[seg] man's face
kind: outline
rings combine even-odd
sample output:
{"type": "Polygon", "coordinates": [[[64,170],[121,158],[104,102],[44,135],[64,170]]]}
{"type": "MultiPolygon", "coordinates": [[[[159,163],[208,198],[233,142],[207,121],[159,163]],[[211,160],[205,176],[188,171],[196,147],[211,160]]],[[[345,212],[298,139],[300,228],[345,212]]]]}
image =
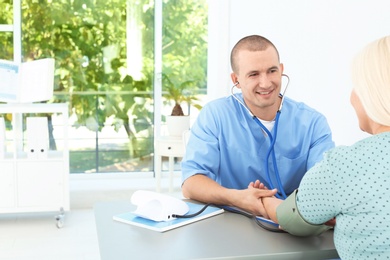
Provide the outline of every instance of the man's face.
{"type": "Polygon", "coordinates": [[[264,120],[272,120],[275,115],[276,110],[275,109],[279,107],[280,101],[279,95],[281,88],[281,78],[283,71],[283,64],[279,63],[277,52],[274,48],[268,47],[266,50],[253,52],[245,50],[241,51],[237,54],[237,62],[239,70],[237,75],[237,80],[239,83],[238,88],[241,88],[245,103],[254,114],[264,120]]]}

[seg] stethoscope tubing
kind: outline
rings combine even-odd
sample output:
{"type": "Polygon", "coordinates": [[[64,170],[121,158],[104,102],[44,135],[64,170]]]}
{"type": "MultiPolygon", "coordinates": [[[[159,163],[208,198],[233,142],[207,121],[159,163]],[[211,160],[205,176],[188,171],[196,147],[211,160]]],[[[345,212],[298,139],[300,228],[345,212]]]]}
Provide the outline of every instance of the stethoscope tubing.
{"type": "Polygon", "coordinates": [[[268,150],[267,149],[266,159],[264,163],[265,173],[266,171],[267,180],[271,189],[275,188],[271,179],[269,168],[269,157],[272,156],[272,162],[275,174],[277,184],[277,188],[278,192],[275,196],[280,199],[286,199],[287,197],[282,184],[276,161],[276,158],[274,148],[276,140],[277,134],[277,130],[283,104],[284,100],[285,93],[289,84],[290,79],[285,73],[281,75],[287,77],[288,82],[284,91],[283,94],[280,94],[282,100],[278,110],[276,114],[274,128],[273,127],[274,137],[271,133],[261,122],[250,110],[244,103],[237,98],[233,92],[233,88],[237,86],[238,82],[233,85],[231,89],[231,94],[249,113],[255,121],[261,128],[270,138],[270,146],[268,150]]]}
{"type": "Polygon", "coordinates": [[[254,116],[253,118],[258,125],[264,130],[269,137],[270,139],[270,146],[268,150],[267,149],[266,159],[264,162],[264,167],[266,174],[267,180],[271,189],[275,188],[271,179],[269,168],[269,164],[268,164],[270,156],[272,156],[272,161],[276,179],[277,183],[277,188],[278,192],[275,196],[278,198],[283,199],[287,198],[283,186],[281,182],[280,176],[277,165],[276,161],[276,157],[274,149],[276,139],[277,135],[277,131],[279,119],[281,112],[277,111],[274,128],[274,137],[271,133],[260,121],[258,118],[254,116]]]}

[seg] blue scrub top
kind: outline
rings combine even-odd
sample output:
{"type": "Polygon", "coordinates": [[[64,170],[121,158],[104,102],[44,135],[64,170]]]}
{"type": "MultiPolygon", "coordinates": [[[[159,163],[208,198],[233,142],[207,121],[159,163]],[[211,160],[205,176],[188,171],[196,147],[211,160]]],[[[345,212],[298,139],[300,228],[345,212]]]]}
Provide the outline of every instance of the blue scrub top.
{"type": "MultiPolygon", "coordinates": [[[[183,182],[188,178],[196,174],[204,174],[225,187],[236,189],[246,189],[251,181],[259,180],[270,188],[264,168],[267,152],[270,146],[270,140],[243,105],[231,96],[212,101],[204,106],[191,129],[191,134],[187,144],[186,152],[181,164],[183,182]]],[[[306,171],[323,158],[323,153],[334,146],[331,131],[326,119],[322,114],[302,103],[297,102],[285,97],[279,121],[277,137],[274,148],[279,173],[283,187],[287,195],[291,194],[298,187],[301,180],[306,171]]],[[[271,156],[268,163],[271,178],[274,188],[277,184],[271,156]]],[[[242,100],[242,94],[236,94],[236,97],[242,100]]]]}

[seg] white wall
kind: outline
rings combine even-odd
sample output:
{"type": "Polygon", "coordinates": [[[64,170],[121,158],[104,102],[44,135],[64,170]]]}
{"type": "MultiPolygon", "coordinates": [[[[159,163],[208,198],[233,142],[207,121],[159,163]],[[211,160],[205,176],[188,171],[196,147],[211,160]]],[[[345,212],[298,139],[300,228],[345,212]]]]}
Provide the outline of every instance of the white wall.
{"type": "Polygon", "coordinates": [[[231,48],[229,40],[230,31],[229,24],[229,3],[225,0],[209,0],[208,7],[208,30],[209,34],[208,49],[208,99],[211,100],[220,96],[229,95],[226,91],[226,87],[229,83],[230,75],[229,63],[230,58],[229,54],[231,48]]]}
{"type": "Polygon", "coordinates": [[[210,99],[229,94],[231,85],[230,78],[230,66],[228,58],[232,47],[242,37],[252,34],[260,34],[270,39],[278,47],[285,69],[285,73],[289,75],[291,80],[287,96],[306,103],[325,114],[332,129],[336,144],[351,144],[368,135],[360,131],[354,111],[349,102],[349,96],[352,87],[350,77],[350,64],[354,55],[366,44],[378,38],[390,33],[390,2],[386,0],[356,1],[352,0],[318,0],[314,1],[306,0],[279,0],[275,1],[251,0],[210,0],[210,12],[218,11],[218,19],[210,18],[210,46],[214,46],[209,50],[214,54],[209,54],[209,89],[210,99]]]}

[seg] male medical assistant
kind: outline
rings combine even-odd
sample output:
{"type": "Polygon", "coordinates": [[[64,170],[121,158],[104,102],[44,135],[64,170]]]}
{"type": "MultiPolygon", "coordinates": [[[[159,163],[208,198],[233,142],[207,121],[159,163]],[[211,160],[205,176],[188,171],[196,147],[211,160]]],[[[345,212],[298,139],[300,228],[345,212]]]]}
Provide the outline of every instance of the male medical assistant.
{"type": "MultiPolygon", "coordinates": [[[[267,152],[270,146],[269,138],[263,131],[244,107],[234,97],[230,96],[212,101],[204,106],[192,128],[185,155],[181,165],[183,182],[192,175],[199,174],[204,174],[227,188],[240,189],[246,189],[251,181],[259,180],[269,187],[263,163],[267,160],[267,152]]],[[[298,186],[305,172],[317,162],[321,160],[324,152],[334,147],[331,132],[325,117],[320,113],[304,104],[285,97],[283,105],[283,111],[280,116],[279,120],[277,137],[274,148],[276,160],[282,185],[287,195],[291,194],[298,186]]],[[[277,183],[275,176],[272,160],[268,160],[270,176],[273,183],[277,183]]],[[[234,95],[243,102],[242,93],[234,95]]],[[[265,125],[273,123],[261,121],[265,125]]]]}

